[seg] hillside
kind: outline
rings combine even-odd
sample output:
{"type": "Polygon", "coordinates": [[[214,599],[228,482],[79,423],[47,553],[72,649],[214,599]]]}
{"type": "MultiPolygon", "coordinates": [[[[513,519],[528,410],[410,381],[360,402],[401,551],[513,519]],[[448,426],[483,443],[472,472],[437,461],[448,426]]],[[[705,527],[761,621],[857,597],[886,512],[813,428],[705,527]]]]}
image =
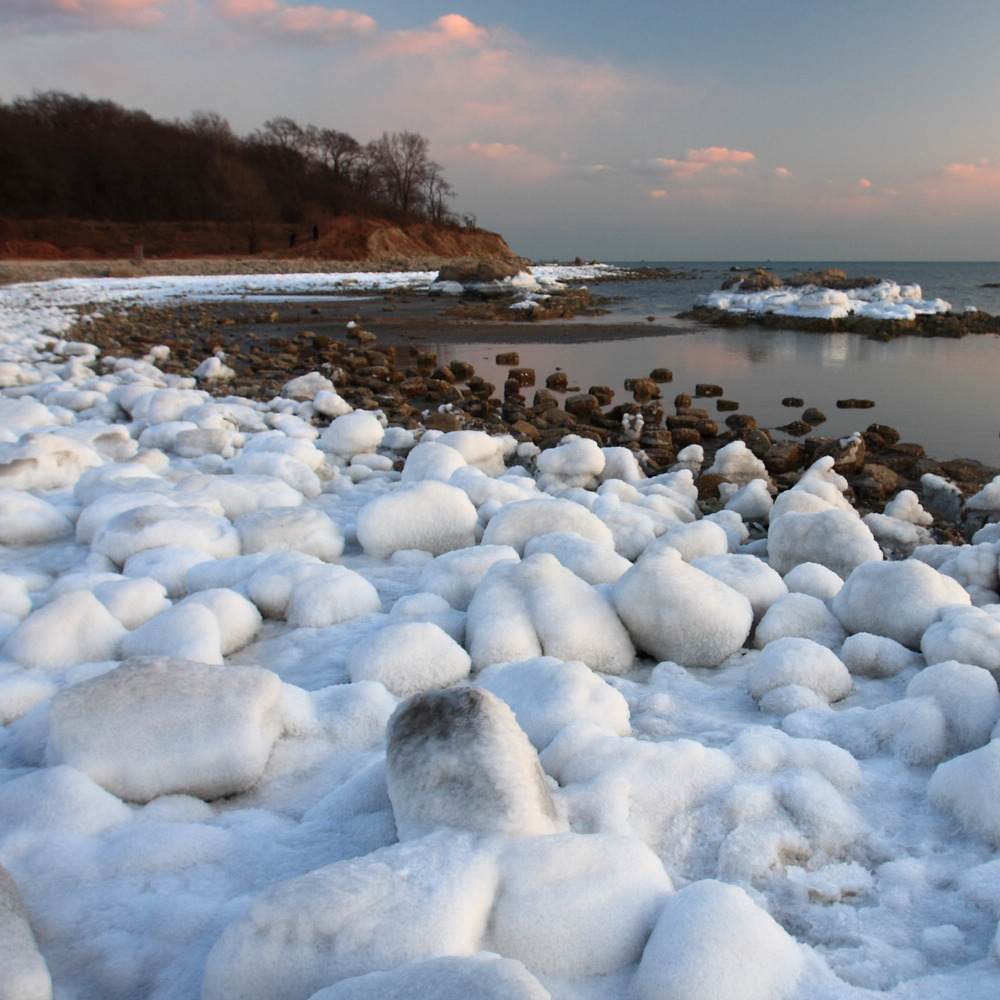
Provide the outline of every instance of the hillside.
{"type": "Polygon", "coordinates": [[[0,258],[8,260],[88,261],[132,259],[141,245],[145,259],[182,259],[241,256],[259,259],[353,261],[366,261],[388,265],[414,259],[491,259],[520,260],[500,235],[476,228],[436,224],[419,220],[403,223],[355,215],[343,215],[325,221],[319,228],[318,239],[313,241],[311,229],[281,224],[259,225],[254,236],[260,251],[250,255],[245,225],[220,223],[120,223],[105,221],[55,220],[0,220],[0,258]],[[293,232],[296,237],[294,248],[289,246],[293,232]]]}

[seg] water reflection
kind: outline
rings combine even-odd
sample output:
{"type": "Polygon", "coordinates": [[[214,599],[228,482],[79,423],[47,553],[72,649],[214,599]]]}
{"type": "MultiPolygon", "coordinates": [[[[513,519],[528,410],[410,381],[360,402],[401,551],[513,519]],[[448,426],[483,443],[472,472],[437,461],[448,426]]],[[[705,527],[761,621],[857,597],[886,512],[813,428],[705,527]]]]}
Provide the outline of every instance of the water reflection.
{"type": "MultiPolygon", "coordinates": [[[[584,390],[595,384],[607,384],[616,390],[616,401],[632,398],[624,389],[624,379],[648,375],[653,368],[664,366],[674,371],[674,383],[662,387],[667,403],[681,390],[693,394],[697,382],[721,383],[727,398],[738,400],[742,412],[752,413],[763,426],[776,427],[802,415],[780,405],[782,397],[799,396],[825,412],[830,419],[818,431],[828,436],[847,434],[876,421],[896,426],[906,440],[919,442],[937,458],[971,457],[1000,467],[1000,416],[996,380],[1000,367],[1000,338],[993,335],[967,337],[960,340],[904,338],[883,344],[850,334],[821,334],[790,331],[705,329],[696,332],[578,344],[567,343],[463,345],[421,344],[437,353],[443,363],[456,359],[471,361],[481,375],[501,385],[508,370],[493,363],[497,352],[518,351],[522,366],[535,368],[538,386],[557,368],[566,372],[571,384],[584,390]],[[862,411],[837,409],[836,400],[850,397],[875,399],[876,408],[862,411]]],[[[714,412],[714,403],[708,399],[702,403],[714,412]]]]}

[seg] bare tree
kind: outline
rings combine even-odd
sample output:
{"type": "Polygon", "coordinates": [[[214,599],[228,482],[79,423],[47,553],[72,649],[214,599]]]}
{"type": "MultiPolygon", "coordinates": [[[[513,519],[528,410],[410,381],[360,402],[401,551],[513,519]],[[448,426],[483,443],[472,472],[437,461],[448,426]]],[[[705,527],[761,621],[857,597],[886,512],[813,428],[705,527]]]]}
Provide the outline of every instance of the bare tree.
{"type": "Polygon", "coordinates": [[[394,207],[404,212],[416,211],[424,197],[424,187],[427,181],[430,161],[428,157],[429,141],[418,133],[404,131],[384,134],[369,146],[387,198],[394,207]]]}
{"type": "Polygon", "coordinates": [[[455,196],[455,192],[451,185],[443,178],[441,165],[433,161],[429,161],[427,167],[427,175],[425,183],[425,199],[428,217],[432,222],[440,224],[452,218],[450,211],[446,208],[445,201],[455,196]]]}
{"type": "Polygon", "coordinates": [[[351,179],[356,162],[361,158],[363,150],[359,142],[347,133],[330,129],[319,130],[316,144],[319,157],[331,170],[336,180],[347,181],[351,179]]]}

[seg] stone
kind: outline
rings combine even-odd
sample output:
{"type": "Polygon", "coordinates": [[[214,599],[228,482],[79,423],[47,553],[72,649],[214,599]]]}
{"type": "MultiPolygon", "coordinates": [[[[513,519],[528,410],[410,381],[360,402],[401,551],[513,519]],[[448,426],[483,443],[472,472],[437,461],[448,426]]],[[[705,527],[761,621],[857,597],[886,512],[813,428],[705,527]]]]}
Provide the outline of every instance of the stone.
{"type": "Polygon", "coordinates": [[[801,419],[812,427],[814,427],[827,421],[827,417],[818,408],[810,407],[804,411],[801,419]]]}
{"type": "Polygon", "coordinates": [[[723,388],[719,385],[707,383],[698,383],[695,388],[697,397],[715,397],[722,396],[724,392],[723,388]]]}
{"type": "Polygon", "coordinates": [[[673,381],[673,373],[670,369],[663,367],[656,367],[650,373],[649,378],[658,383],[665,383],[673,381]]]}
{"type": "Polygon", "coordinates": [[[849,398],[836,400],[836,406],[841,409],[866,409],[875,407],[875,401],[865,399],[849,398]]]}
{"type": "Polygon", "coordinates": [[[855,434],[848,437],[830,441],[818,448],[813,457],[813,461],[826,456],[832,456],[834,460],[834,472],[847,477],[855,476],[864,466],[867,451],[865,441],[861,434],[855,434]]]}
{"type": "Polygon", "coordinates": [[[653,380],[649,378],[639,378],[626,382],[626,388],[631,388],[634,398],[637,402],[641,402],[660,397],[660,390],[658,384],[653,380]]]}
{"type": "Polygon", "coordinates": [[[596,397],[588,393],[581,393],[568,396],[564,403],[564,407],[567,412],[577,417],[585,417],[600,410],[600,403],[596,397]]]}
{"type": "Polygon", "coordinates": [[[797,408],[804,406],[804,399],[797,397],[789,396],[782,399],[781,404],[786,407],[797,408]]]}
{"type": "Polygon", "coordinates": [[[18,887],[6,868],[0,865],[0,1000],[52,1000],[52,983],[46,963],[40,952],[18,887]]]}
{"type": "Polygon", "coordinates": [[[695,479],[694,484],[698,491],[698,500],[716,499],[720,498],[719,488],[721,484],[731,482],[726,476],[718,474],[714,474],[705,473],[695,479]]]}
{"type": "Polygon", "coordinates": [[[256,667],[208,665],[160,656],[134,658],[104,674],[65,689],[53,697],[49,714],[49,736],[46,756],[50,764],[69,764],[121,799],[145,803],[160,795],[185,794],[210,800],[244,792],[261,778],[273,746],[282,731],[281,681],[273,672],[256,667]]]}
{"type": "Polygon", "coordinates": [[[777,427],[776,429],[791,436],[802,436],[807,434],[813,429],[810,425],[803,421],[792,421],[791,423],[777,427]]]}
{"type": "MultiPolygon", "coordinates": [[[[880,446],[891,446],[896,444],[900,438],[899,432],[891,426],[874,423],[869,425],[865,432],[866,437],[870,435],[878,441],[880,446]]],[[[869,440],[869,445],[873,446],[873,441],[869,440]]]]}
{"type": "Polygon", "coordinates": [[[555,807],[537,754],[508,705],[490,691],[465,687],[419,693],[400,704],[389,721],[386,757],[386,783],[400,840],[413,840],[444,826],[476,833],[516,836],[542,835],[557,832],[555,807]]]}
{"type": "Polygon", "coordinates": [[[725,421],[726,425],[731,429],[736,430],[756,428],[758,425],[757,421],[752,415],[736,413],[727,417],[725,421]]]}
{"type": "Polygon", "coordinates": [[[694,427],[679,427],[672,429],[672,437],[675,448],[679,450],[693,444],[699,444],[702,439],[701,435],[694,427]]]}
{"type": "Polygon", "coordinates": [[[559,405],[558,401],[552,393],[547,389],[537,389],[534,395],[532,406],[536,413],[540,413],[559,405]]]}
{"type": "Polygon", "coordinates": [[[506,353],[498,353],[495,358],[495,363],[500,366],[507,365],[511,365],[516,366],[520,364],[519,354],[516,352],[508,352],[506,353]]]}
{"type": "Polygon", "coordinates": [[[564,372],[556,372],[547,376],[545,382],[547,388],[554,391],[565,392],[568,387],[568,375],[564,372]]]}
{"type": "Polygon", "coordinates": [[[765,459],[774,444],[768,431],[760,428],[751,428],[735,433],[735,439],[744,441],[751,453],[758,458],[765,459]]]}
{"type": "Polygon", "coordinates": [[[680,393],[675,397],[674,402],[675,408],[679,410],[690,407],[692,401],[690,395],[686,393],[680,393]]]}
{"type": "Polygon", "coordinates": [[[598,399],[599,403],[603,406],[610,405],[615,394],[613,389],[608,386],[602,385],[589,386],[588,393],[598,399]]]}
{"type": "Polygon", "coordinates": [[[449,363],[449,367],[458,381],[466,382],[475,375],[475,370],[473,364],[466,362],[457,360],[453,360],[449,363]]]}
{"type": "Polygon", "coordinates": [[[508,372],[508,380],[514,380],[519,386],[526,387],[535,386],[536,376],[534,369],[530,368],[511,368],[508,372]]]}
{"type": "Polygon", "coordinates": [[[718,397],[716,405],[718,411],[722,412],[731,411],[735,411],[739,409],[740,405],[738,401],[724,399],[718,397]]]}

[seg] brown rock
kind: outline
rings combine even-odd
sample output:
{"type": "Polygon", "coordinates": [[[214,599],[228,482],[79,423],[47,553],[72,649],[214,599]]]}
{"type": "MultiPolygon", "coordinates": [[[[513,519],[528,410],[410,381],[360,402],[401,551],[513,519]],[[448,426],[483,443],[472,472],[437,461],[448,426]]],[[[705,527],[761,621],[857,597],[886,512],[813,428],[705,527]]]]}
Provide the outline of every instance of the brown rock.
{"type": "Polygon", "coordinates": [[[752,415],[736,413],[731,415],[726,418],[725,422],[727,426],[734,430],[741,430],[750,429],[758,427],[758,422],[752,415]]]}
{"type": "Polygon", "coordinates": [[[567,412],[577,417],[587,417],[592,413],[600,409],[600,404],[598,400],[594,395],[587,393],[579,393],[567,397],[564,403],[564,407],[567,412]]]}
{"type": "Polygon", "coordinates": [[[803,421],[813,427],[817,426],[827,421],[826,416],[817,408],[811,407],[806,409],[802,416],[803,421]]]}
{"type": "Polygon", "coordinates": [[[475,371],[474,367],[471,363],[455,360],[449,362],[449,367],[458,381],[466,382],[475,375],[475,371]]]}
{"type": "Polygon", "coordinates": [[[718,424],[714,420],[702,418],[698,420],[694,427],[698,431],[702,438],[715,438],[719,432],[718,424]]]}
{"type": "Polygon", "coordinates": [[[611,387],[603,385],[595,385],[588,388],[589,394],[594,395],[599,401],[602,406],[606,406],[611,403],[615,394],[611,387]]]}
{"type": "Polygon", "coordinates": [[[672,431],[676,431],[682,429],[695,429],[700,419],[706,419],[694,415],[684,414],[666,415],[666,426],[672,431]]]}
{"type": "Polygon", "coordinates": [[[813,428],[803,421],[794,421],[788,424],[779,426],[777,430],[792,436],[802,436],[809,433],[813,428]]]}
{"type": "Polygon", "coordinates": [[[881,504],[891,495],[906,486],[906,480],[887,466],[876,463],[866,463],[859,472],[856,478],[852,480],[851,485],[859,502],[868,506],[881,504]]]}
{"type": "Polygon", "coordinates": [[[474,376],[468,380],[467,385],[470,391],[475,395],[484,399],[488,399],[496,390],[496,386],[489,382],[479,376],[474,376]]]}
{"type": "Polygon", "coordinates": [[[436,380],[444,381],[450,384],[455,384],[456,380],[455,374],[450,367],[438,367],[433,372],[431,377],[436,380]]]}
{"type": "Polygon", "coordinates": [[[814,460],[831,455],[834,459],[834,471],[846,477],[851,477],[859,473],[864,465],[867,451],[864,439],[861,435],[853,435],[849,437],[830,441],[818,448],[813,457],[814,460]]]}
{"type": "Polygon", "coordinates": [[[426,391],[426,385],[424,379],[418,376],[405,378],[397,387],[399,392],[404,396],[408,398],[417,398],[425,395],[426,391]]]}
{"type": "Polygon", "coordinates": [[[498,353],[495,358],[495,363],[502,366],[507,365],[511,365],[516,366],[520,364],[519,354],[516,352],[498,353]]]}
{"type": "Polygon", "coordinates": [[[674,446],[678,451],[689,445],[700,443],[702,439],[700,433],[693,427],[680,427],[672,430],[672,435],[674,446]]]}
{"type": "Polygon", "coordinates": [[[836,406],[841,409],[866,409],[875,407],[875,401],[865,399],[849,398],[836,400],[836,406]]]}
{"type": "Polygon", "coordinates": [[[660,426],[664,420],[665,412],[664,408],[661,402],[657,401],[652,401],[643,405],[641,410],[645,428],[655,428],[660,426]]]}
{"type": "Polygon", "coordinates": [[[716,384],[704,383],[697,383],[695,389],[695,394],[699,397],[715,397],[722,396],[724,391],[722,387],[716,384]]]}
{"type": "Polygon", "coordinates": [[[550,374],[546,377],[545,384],[548,389],[563,392],[567,391],[568,385],[568,377],[566,373],[561,371],[550,374]]]}
{"type": "Polygon", "coordinates": [[[492,259],[465,263],[443,265],[435,280],[436,282],[449,281],[457,282],[463,285],[502,280],[508,277],[513,277],[522,271],[522,267],[509,261],[497,259],[492,259]]]}
{"type": "Polygon", "coordinates": [[[528,387],[535,385],[536,377],[534,369],[528,368],[511,368],[508,372],[508,379],[516,382],[519,386],[528,387]]]}
{"type": "Polygon", "coordinates": [[[429,429],[442,431],[446,432],[460,430],[464,426],[462,420],[456,412],[452,411],[443,411],[432,410],[423,419],[424,426],[429,429]]]}
{"type": "Polygon", "coordinates": [[[632,388],[633,396],[638,403],[657,398],[661,395],[658,384],[653,380],[649,378],[640,378],[635,380],[632,388]]]}
{"type": "Polygon", "coordinates": [[[686,393],[679,393],[674,400],[674,405],[676,409],[680,410],[691,406],[692,401],[690,395],[686,393]]]}
{"type": "Polygon", "coordinates": [[[530,422],[523,420],[519,420],[510,425],[510,432],[518,441],[529,441],[537,444],[541,437],[540,431],[530,422]]]}
{"type": "Polygon", "coordinates": [[[725,279],[722,285],[723,290],[739,284],[740,291],[762,291],[781,286],[782,282],[778,276],[764,268],[755,268],[750,273],[738,272],[725,279]]]}
{"type": "Polygon", "coordinates": [[[547,389],[539,389],[535,392],[532,405],[534,410],[539,413],[552,408],[558,407],[558,401],[552,393],[547,389]]]}
{"type": "Polygon", "coordinates": [[[740,404],[736,401],[719,398],[716,404],[718,412],[735,411],[739,409],[740,404]]]}
{"type": "Polygon", "coordinates": [[[650,373],[649,378],[658,383],[667,383],[673,381],[673,373],[670,369],[663,367],[656,367],[650,373]]]}
{"type": "Polygon", "coordinates": [[[787,407],[798,408],[804,406],[804,401],[802,398],[789,396],[782,399],[781,404],[787,407]]]}
{"type": "Polygon", "coordinates": [[[694,484],[698,490],[698,500],[718,499],[720,497],[719,490],[720,483],[729,482],[726,476],[715,474],[710,474],[706,473],[699,476],[694,480],[694,484]]]}
{"type": "Polygon", "coordinates": [[[735,438],[744,441],[750,451],[758,458],[763,459],[771,450],[773,443],[768,431],[760,428],[750,428],[738,431],[734,434],[735,438]]]}
{"type": "Polygon", "coordinates": [[[866,441],[870,447],[885,447],[895,445],[899,440],[900,434],[896,429],[890,426],[874,423],[869,425],[865,432],[866,441]]]}
{"type": "Polygon", "coordinates": [[[780,475],[791,472],[804,466],[807,459],[805,450],[800,443],[793,441],[780,441],[773,444],[762,459],[768,472],[772,475],[780,475]]]}

